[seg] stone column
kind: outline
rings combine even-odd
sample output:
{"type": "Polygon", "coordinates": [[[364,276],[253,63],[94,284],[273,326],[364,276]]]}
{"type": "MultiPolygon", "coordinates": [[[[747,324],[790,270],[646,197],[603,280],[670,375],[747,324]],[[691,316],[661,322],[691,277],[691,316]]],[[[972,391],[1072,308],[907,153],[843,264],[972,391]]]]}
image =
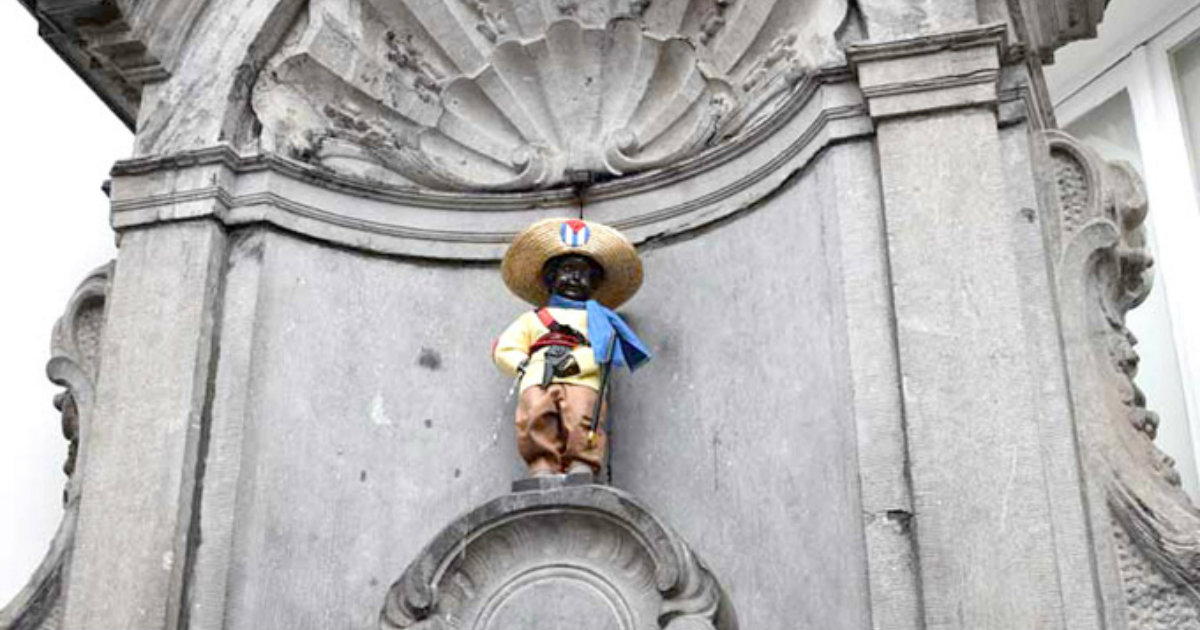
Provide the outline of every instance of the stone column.
{"type": "MultiPolygon", "coordinates": [[[[1018,156],[1027,176],[1014,182],[1001,138],[997,110],[1005,31],[1001,25],[851,47],[849,54],[876,125],[913,509],[917,559],[926,628],[1055,628],[1099,626],[1090,563],[1069,561],[1075,548],[1087,558],[1079,484],[1064,489],[1048,477],[1050,457],[1073,459],[1072,433],[1050,434],[1043,426],[1071,426],[1066,405],[1038,394],[1060,375],[1045,373],[1029,342],[1054,323],[1025,317],[1031,311],[1054,312],[1050,296],[1023,291],[1032,269],[1017,247],[1040,246],[1037,238],[1019,239],[1019,230],[1037,231],[1007,188],[1030,185],[1028,155],[1018,156]]],[[[1045,282],[1045,263],[1033,271],[1045,282]]],[[[1066,467],[1077,474],[1077,462],[1066,467]]],[[[1058,353],[1054,346],[1039,351],[1058,353]]]]}

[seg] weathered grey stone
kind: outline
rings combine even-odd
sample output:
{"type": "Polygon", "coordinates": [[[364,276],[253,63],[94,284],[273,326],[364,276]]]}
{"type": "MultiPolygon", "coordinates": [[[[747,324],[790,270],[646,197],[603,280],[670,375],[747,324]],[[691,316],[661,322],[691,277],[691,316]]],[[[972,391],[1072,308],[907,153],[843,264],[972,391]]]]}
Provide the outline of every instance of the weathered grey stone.
{"type": "Polygon", "coordinates": [[[990,105],[997,101],[1001,50],[1006,32],[1004,25],[997,25],[903,39],[892,42],[858,44],[849,47],[849,58],[857,69],[859,82],[873,118],[879,120],[895,116],[910,116],[918,113],[970,106],[990,105]]]}
{"type": "MultiPolygon", "coordinates": [[[[614,484],[635,494],[677,529],[722,577],[746,627],[867,627],[869,611],[847,360],[837,242],[838,189],[847,183],[842,168],[872,168],[869,146],[840,145],[826,151],[767,202],[693,238],[665,239],[642,253],[648,272],[643,289],[625,310],[642,337],[653,341],[656,360],[632,377],[621,373],[614,380],[611,445],[614,484]]],[[[846,190],[845,204],[850,207],[855,193],[846,190]]]]}
{"type": "Polygon", "coordinates": [[[1008,177],[995,111],[1003,31],[987,28],[901,42],[855,46],[847,54],[860,72],[872,113],[880,117],[877,128],[907,445],[926,628],[993,627],[1065,627],[1069,605],[1060,586],[1066,581],[1093,581],[1089,567],[1063,563],[1053,538],[1056,507],[1046,485],[1042,448],[1059,449],[1040,428],[1039,416],[1054,409],[1032,396],[1043,379],[1025,348],[1030,333],[1022,309],[1052,307],[1047,299],[1033,306],[1023,303],[1022,275],[1029,270],[1018,262],[1012,234],[1021,209],[1009,206],[1008,177]],[[1010,568],[1014,558],[1020,558],[1020,571],[1010,568]]]}
{"type": "MultiPolygon", "coordinates": [[[[495,407],[510,385],[496,378],[486,359],[487,340],[522,306],[506,295],[492,265],[450,265],[364,257],[264,229],[237,238],[230,253],[208,465],[200,511],[205,543],[199,547],[192,593],[194,627],[361,626],[375,615],[386,575],[404,567],[441,523],[501,492],[519,472],[519,461],[513,454],[510,410],[495,407]],[[329,497],[338,497],[338,509],[329,511],[329,497]]],[[[826,313],[840,293],[830,257],[839,235],[822,201],[836,194],[858,199],[839,172],[872,163],[870,146],[839,146],[817,161],[837,160],[803,175],[771,202],[699,239],[665,243],[645,253],[655,273],[628,310],[660,356],[634,377],[619,375],[614,400],[614,477],[684,534],[751,604],[745,624],[778,625],[797,614],[808,625],[864,626],[866,588],[844,368],[837,344],[841,319],[826,313]],[[742,336],[726,322],[754,320],[790,336],[778,349],[784,369],[762,376],[769,391],[791,390],[791,420],[781,421],[779,401],[748,395],[743,378],[725,378],[726,348],[736,349],[742,336]],[[776,280],[749,290],[734,310],[687,323],[690,300],[701,303],[781,261],[776,280]],[[783,492],[772,517],[730,521],[712,515],[727,510],[750,515],[760,508],[763,479],[821,479],[783,492]],[[769,250],[748,251],[740,245],[755,234],[786,227],[796,236],[769,250]],[[695,461],[719,461],[713,477],[696,475],[695,461]],[[679,281],[698,287],[690,298],[669,289],[679,281]],[[744,402],[736,423],[726,410],[744,402]],[[774,304],[792,286],[800,287],[793,297],[774,304]],[[746,549],[738,542],[748,538],[764,543],[746,549]],[[708,382],[705,388],[678,386],[680,382],[708,382]],[[795,598],[796,583],[812,598],[795,598]],[[682,381],[681,371],[702,370],[682,381]],[[826,230],[801,229],[815,222],[826,230]]]]}
{"type": "Polygon", "coordinates": [[[565,486],[580,485],[588,485],[596,482],[595,474],[589,471],[566,474],[545,475],[533,476],[515,480],[512,485],[513,492],[544,490],[565,486]]]}
{"type": "MultiPolygon", "coordinates": [[[[1171,484],[1170,468],[1147,443],[1155,422],[1128,383],[1132,353],[1114,336],[1137,291],[1136,184],[1061,142],[1032,135],[1051,121],[1037,65],[1059,42],[1088,33],[1099,17],[1097,0],[714,1],[297,0],[118,1],[110,7],[128,58],[99,60],[96,72],[132,71],[125,86],[142,81],[135,156],[114,169],[113,224],[123,238],[104,339],[94,435],[82,441],[79,532],[68,588],[67,627],[161,628],[374,627],[391,578],[415,566],[393,596],[389,624],[434,627],[453,609],[475,610],[453,542],[480,559],[591,562],[577,544],[583,531],[613,541],[645,529],[602,526],[651,510],[708,560],[746,628],[1151,628],[1190,623],[1197,578],[1197,511],[1171,484]],[[658,356],[637,376],[618,375],[612,405],[612,491],[537,480],[505,496],[521,465],[512,450],[510,388],[486,363],[487,340],[523,306],[505,294],[494,267],[510,236],[536,218],[580,216],[622,228],[643,251],[647,285],[626,311],[658,356]],[[540,542],[502,553],[495,536],[507,527],[540,542]],[[562,497],[620,497],[607,513],[562,497]],[[172,14],[188,23],[167,31],[172,14]]],[[[609,620],[615,627],[670,623],[650,609],[679,596],[657,580],[656,547],[633,535],[630,552],[637,615],[609,620]]],[[[543,583],[541,612],[606,608],[614,600],[560,576],[543,583]]],[[[526,626],[530,590],[516,589],[491,624],[526,626]]],[[[99,50],[95,33],[78,29],[77,49],[99,50]]],[[[86,2],[62,7],[61,17],[102,7],[86,2]]],[[[491,589],[509,578],[484,571],[491,589]]]]}
{"type": "Polygon", "coordinates": [[[511,410],[503,404],[510,383],[498,378],[486,358],[489,340],[521,305],[505,293],[494,266],[391,260],[323,246],[268,229],[240,232],[231,246],[223,310],[222,355],[216,375],[209,456],[200,508],[205,543],[199,547],[191,598],[193,628],[373,627],[388,584],[445,522],[505,491],[522,468],[513,443],[511,410]]]}
{"type": "Polygon", "coordinates": [[[1048,63],[1053,60],[1054,51],[1064,45],[1076,40],[1095,37],[1097,27],[1102,19],[1107,0],[1018,0],[1011,5],[1010,13],[1015,17],[1014,24],[1019,33],[1021,41],[1042,60],[1048,63]]]}
{"type": "MultiPolygon", "coordinates": [[[[1059,340],[1059,330],[1052,290],[1052,275],[1044,240],[1045,212],[1051,209],[1039,198],[1034,173],[1042,170],[1048,157],[1038,135],[1030,132],[1029,124],[1017,124],[1001,129],[1000,136],[1006,175],[1006,207],[1017,211],[1009,216],[1012,244],[1021,279],[1021,327],[1026,336],[1023,349],[1035,373],[1040,375],[1039,388],[1031,393],[1038,408],[1041,459],[1052,531],[1055,535],[1055,553],[1060,574],[1087,577],[1093,574],[1087,504],[1081,491],[1083,480],[1079,447],[1070,406],[1067,378],[1061,369],[1064,357],[1059,340]]],[[[1099,627],[1103,621],[1094,581],[1080,578],[1061,581],[1065,626],[1069,628],[1099,627]]]]}
{"type": "Polygon", "coordinates": [[[61,412],[62,431],[69,443],[68,454],[62,469],[69,479],[63,493],[63,516],[45,557],[25,587],[0,612],[0,630],[55,630],[62,625],[65,603],[65,582],[74,546],[79,507],[79,477],[75,472],[80,469],[79,444],[89,432],[94,405],[96,381],[99,375],[100,342],[104,320],[106,300],[112,269],[111,262],[95,270],[84,279],[71,297],[63,314],[54,326],[51,344],[51,358],[47,366],[47,374],[51,381],[65,388],[54,400],[55,407],[61,412]]]}
{"type": "Polygon", "coordinates": [[[195,222],[124,234],[106,307],[106,324],[101,344],[103,370],[98,382],[92,429],[81,443],[81,506],[68,588],[64,628],[159,628],[171,626],[178,620],[184,578],[190,562],[192,497],[197,485],[198,462],[203,461],[201,431],[209,386],[209,366],[213,351],[213,323],[219,288],[225,235],[212,222],[195,222]]]}
{"type": "Polygon", "coordinates": [[[841,60],[835,37],[846,16],[846,0],[807,2],[767,0],[709,4],[680,1],[545,4],[392,2],[313,0],[255,86],[254,110],[264,125],[264,149],[372,180],[450,190],[526,190],[568,183],[572,177],[610,178],[679,162],[710,146],[734,139],[786,102],[785,97],[806,73],[841,60]]]}
{"type": "Polygon", "coordinates": [[[927,627],[1059,627],[1062,616],[1038,446],[1035,408],[1026,393],[1040,381],[1021,351],[1019,284],[1006,222],[1000,154],[994,114],[985,110],[966,110],[933,118],[904,119],[879,125],[879,136],[908,441],[927,627]],[[1020,572],[1007,567],[1013,558],[1021,558],[1020,572]]]}
{"type": "MultiPolygon", "coordinates": [[[[198,132],[191,138],[209,142],[202,119],[175,118],[169,110],[211,111],[216,101],[197,103],[174,99],[185,93],[195,95],[203,92],[189,89],[161,91],[154,84],[170,80],[181,86],[194,81],[216,88],[204,75],[201,58],[187,58],[188,48],[228,47],[208,71],[234,75],[242,82],[262,69],[264,51],[295,18],[300,5],[289,0],[274,0],[249,7],[215,0],[87,1],[40,0],[23,2],[40,23],[43,37],[131,128],[144,115],[139,131],[149,126],[157,137],[167,128],[189,126],[198,132]],[[246,40],[238,34],[225,38],[210,18],[227,15],[235,8],[243,9],[239,16],[270,34],[267,38],[246,40]],[[158,112],[143,112],[141,92],[148,86],[154,94],[146,101],[158,112]],[[278,16],[261,23],[251,15],[278,16]],[[157,100],[165,96],[173,101],[165,107],[157,100]]],[[[1093,36],[1105,8],[1102,0],[1022,0],[1011,8],[1002,0],[862,0],[854,4],[858,12],[846,16],[846,2],[771,2],[786,11],[805,10],[805,18],[791,23],[800,28],[794,41],[778,38],[765,40],[785,57],[808,64],[838,57],[831,34],[841,27],[842,35],[885,41],[982,24],[1009,21],[1017,37],[1048,62],[1057,48],[1073,40],[1093,36]],[[826,39],[813,42],[811,31],[826,39]]],[[[590,6],[585,0],[556,6],[559,16],[598,22],[619,15],[642,18],[653,31],[678,29],[681,6],[691,13],[683,26],[703,48],[714,47],[723,39],[737,41],[747,36],[743,23],[754,25],[765,18],[768,30],[790,20],[763,10],[760,2],[715,2],[704,8],[703,3],[633,0],[615,11],[609,6],[590,6]],[[722,37],[727,30],[739,32],[731,37],[722,37]]],[[[418,13],[434,32],[444,27],[448,17],[463,24],[452,40],[482,49],[505,39],[527,38],[541,11],[516,12],[504,3],[470,0],[457,11],[427,9],[418,13]]],[[[361,37],[363,31],[350,28],[364,5],[325,0],[312,5],[319,24],[327,14],[342,31],[361,37]]],[[[416,69],[398,62],[394,75],[415,84],[416,69]]],[[[250,97],[244,86],[228,94],[236,111],[250,97]]],[[[167,149],[156,136],[141,146],[167,149]]],[[[171,142],[191,142],[182,134],[168,133],[171,142]]]]}
{"type": "Polygon", "coordinates": [[[1128,626],[1132,630],[1200,630],[1200,611],[1190,585],[1182,584],[1166,575],[1157,564],[1148,558],[1140,545],[1131,541],[1125,527],[1115,520],[1112,524],[1115,554],[1122,579],[1128,626]]]}
{"type": "Polygon", "coordinates": [[[89,85],[106,104],[131,128],[135,126],[143,87],[168,77],[189,35],[187,28],[172,28],[172,24],[188,24],[197,19],[208,0],[108,0],[30,0],[23,3],[38,20],[42,37],[89,85]]]}
{"type": "Polygon", "coordinates": [[[628,494],[599,485],[568,486],[561,484],[543,489],[512,494],[494,499],[447,525],[417,556],[389,591],[381,620],[382,628],[466,627],[499,630],[510,628],[553,629],[569,626],[631,630],[638,628],[737,630],[737,618],[716,579],[678,536],[628,494]]]}
{"type": "MultiPolygon", "coordinates": [[[[220,364],[216,390],[223,393],[216,403],[202,517],[223,520],[201,526],[209,534],[197,560],[218,549],[222,531],[230,531],[230,551],[196,579],[195,600],[236,628],[268,624],[360,626],[375,612],[381,587],[369,585],[408,562],[438,524],[505,490],[520,466],[511,449],[510,411],[494,407],[509,385],[496,379],[485,358],[487,341],[465,331],[499,331],[518,304],[505,295],[492,266],[423,265],[359,257],[267,231],[239,240],[232,250],[221,344],[230,358],[220,364]],[[423,349],[438,355],[439,370],[428,369],[418,361],[423,349]],[[326,510],[330,496],[342,497],[335,515],[326,510]],[[303,593],[330,593],[328,600],[303,593]]],[[[783,623],[789,611],[808,616],[805,624],[863,614],[864,572],[853,559],[861,547],[851,460],[844,459],[853,440],[846,435],[844,400],[824,395],[839,378],[835,351],[828,370],[812,376],[794,405],[802,424],[785,423],[801,457],[785,456],[776,429],[758,435],[717,413],[707,418],[721,438],[680,441],[699,426],[693,409],[740,395],[740,381],[714,377],[705,394],[676,387],[674,373],[698,362],[714,374],[722,372],[723,351],[702,321],[679,327],[686,304],[673,291],[648,289],[635,300],[629,311],[660,353],[654,364],[631,379],[619,375],[614,403],[615,482],[634,491],[696,543],[719,571],[755,578],[739,587],[755,594],[760,607],[745,623],[783,623]],[[763,478],[779,475],[842,479],[833,486],[818,482],[785,499],[790,508],[777,519],[744,521],[745,534],[710,516],[709,505],[752,513],[763,478]],[[710,461],[721,459],[719,494],[698,504],[688,499],[691,483],[700,482],[695,497],[711,496],[711,482],[694,474],[696,461],[710,461]],[[789,578],[779,577],[779,547],[738,548],[747,536],[787,546],[789,578]],[[659,454],[645,460],[627,436],[636,429],[659,454]],[[822,602],[820,611],[791,594],[797,579],[822,602]],[[672,392],[651,401],[650,391],[672,392]],[[755,454],[771,447],[771,458],[755,454]]],[[[821,213],[817,191],[835,191],[838,183],[831,164],[822,183],[809,175],[802,198],[791,194],[721,229],[724,253],[693,239],[648,251],[648,262],[661,272],[649,280],[669,286],[672,277],[719,291],[758,267],[737,243],[767,226],[810,224],[811,220],[788,209],[803,198],[807,212],[821,213]]],[[[789,329],[808,317],[825,322],[796,337],[800,347],[825,347],[837,321],[821,314],[833,288],[820,242],[837,234],[796,229],[797,243],[778,242],[796,278],[813,277],[806,301],[771,306],[739,301],[759,320],[789,329]]],[[[748,407],[745,419],[773,414],[772,407],[748,407]]],[[[849,163],[870,162],[869,147],[861,146],[849,163]]],[[[751,316],[713,313],[714,322],[751,316]]],[[[706,291],[696,291],[695,300],[712,299],[706,291]]],[[[795,380],[785,369],[775,378],[795,380]]]]}
{"type": "Polygon", "coordinates": [[[509,194],[427,191],[359,179],[274,154],[239,155],[229,145],[119,163],[114,169],[113,224],[119,230],[211,216],[230,227],[266,222],[289,231],[372,252],[442,259],[499,260],[509,239],[527,224],[544,217],[577,215],[581,201],[587,206],[589,217],[621,229],[636,242],[692,229],[751,207],[770,195],[828,145],[869,134],[872,128],[859,91],[846,72],[838,71],[804,77],[787,96],[787,102],[769,119],[748,132],[742,141],[720,146],[667,168],[590,186],[583,201],[572,188],[509,194]],[[463,210],[472,210],[467,221],[463,210]]]}
{"type": "Polygon", "coordinates": [[[870,41],[881,42],[906,39],[932,33],[955,31],[973,27],[980,23],[977,0],[858,0],[857,7],[862,16],[864,34],[870,41]]]}
{"type": "Polygon", "coordinates": [[[1133,338],[1125,326],[1125,313],[1142,302],[1151,289],[1150,259],[1142,225],[1148,208],[1140,177],[1125,162],[1107,163],[1066,133],[1046,133],[1055,184],[1054,214],[1047,227],[1054,252],[1056,289],[1060,302],[1067,366],[1080,443],[1085,455],[1088,498],[1092,506],[1093,545],[1110,624],[1128,623],[1131,628],[1191,627],[1200,611],[1200,510],[1180,488],[1173,462],[1152,443],[1159,421],[1134,383],[1138,360],[1133,338]]]}
{"type": "Polygon", "coordinates": [[[876,162],[872,146],[863,143],[831,155],[825,172],[834,182],[826,187],[825,207],[836,208],[838,267],[842,286],[854,423],[870,596],[872,628],[917,629],[923,625],[915,548],[914,510],[907,476],[908,461],[894,327],[879,322],[889,322],[893,312],[882,202],[877,176],[872,172],[876,162]]]}

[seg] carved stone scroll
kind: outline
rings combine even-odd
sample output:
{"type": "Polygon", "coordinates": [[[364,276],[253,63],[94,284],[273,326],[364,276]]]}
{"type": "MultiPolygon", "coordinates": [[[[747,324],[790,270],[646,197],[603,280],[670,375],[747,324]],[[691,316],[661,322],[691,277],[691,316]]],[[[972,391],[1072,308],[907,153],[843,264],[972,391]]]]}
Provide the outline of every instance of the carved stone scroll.
{"type": "Polygon", "coordinates": [[[836,36],[847,15],[847,2],[762,0],[577,0],[565,1],[457,0],[380,2],[376,0],[314,0],[254,87],[253,108],[263,125],[263,146],[270,151],[311,162],[340,173],[387,183],[443,190],[524,191],[639,172],[670,165],[744,133],[782,106],[803,76],[841,61],[836,36]]]}
{"type": "MultiPolygon", "coordinates": [[[[1056,270],[1064,339],[1079,439],[1091,486],[1111,511],[1113,540],[1100,547],[1116,549],[1131,628],[1197,627],[1158,622],[1154,616],[1143,614],[1147,607],[1179,609],[1181,595],[1193,612],[1200,610],[1200,512],[1181,488],[1171,460],[1152,443],[1160,420],[1146,408],[1146,400],[1133,381],[1137,368],[1136,340],[1125,325],[1125,315],[1149,294],[1152,264],[1142,226],[1148,207],[1140,178],[1126,162],[1108,163],[1067,134],[1053,130],[1046,135],[1055,179],[1058,214],[1048,227],[1057,260],[1056,270]],[[1148,588],[1148,579],[1173,585],[1173,602],[1163,600],[1169,589],[1148,588]]],[[[1108,521],[1093,524],[1098,532],[1109,531],[1108,521]]],[[[1172,615],[1177,621],[1188,615],[1172,615]]]]}
{"type": "Polygon", "coordinates": [[[734,611],[714,577],[678,536],[627,494],[605,486],[580,485],[513,493],[490,501],[450,524],[422,551],[389,591],[381,620],[381,628],[474,629],[596,627],[620,629],[664,628],[671,630],[736,630],[734,611]]]}
{"type": "Polygon", "coordinates": [[[0,630],[55,630],[61,627],[64,601],[62,591],[73,545],[80,496],[76,471],[79,467],[79,443],[85,437],[92,410],[96,380],[98,376],[100,339],[104,318],[107,290],[113,265],[109,263],[91,272],[74,292],[64,313],[54,327],[51,345],[52,357],[46,368],[50,380],[66,389],[53,400],[60,413],[63,433],[69,444],[67,458],[62,467],[69,480],[63,493],[64,515],[47,554],[27,584],[7,606],[0,610],[0,630]]]}

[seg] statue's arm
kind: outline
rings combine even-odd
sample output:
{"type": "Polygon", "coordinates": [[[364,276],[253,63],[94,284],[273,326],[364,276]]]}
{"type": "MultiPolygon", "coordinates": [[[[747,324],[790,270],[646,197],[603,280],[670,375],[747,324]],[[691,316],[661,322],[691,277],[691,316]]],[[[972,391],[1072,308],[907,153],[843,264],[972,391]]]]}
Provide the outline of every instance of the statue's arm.
{"type": "Polygon", "coordinates": [[[511,324],[505,330],[496,340],[493,351],[493,360],[498,367],[507,374],[515,377],[520,366],[529,359],[530,348],[538,333],[537,329],[538,323],[536,316],[531,313],[525,313],[511,324]]]}

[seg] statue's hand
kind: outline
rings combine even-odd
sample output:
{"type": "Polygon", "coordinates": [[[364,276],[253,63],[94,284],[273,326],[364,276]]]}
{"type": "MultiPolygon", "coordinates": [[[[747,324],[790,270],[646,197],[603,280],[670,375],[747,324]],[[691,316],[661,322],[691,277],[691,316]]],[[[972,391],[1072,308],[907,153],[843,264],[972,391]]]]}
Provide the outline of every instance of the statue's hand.
{"type": "Polygon", "coordinates": [[[546,350],[545,357],[546,364],[554,377],[567,377],[576,375],[580,373],[580,369],[578,364],[567,348],[560,346],[551,346],[546,350]]]}
{"type": "Polygon", "coordinates": [[[568,354],[564,360],[556,366],[557,375],[563,377],[569,377],[578,375],[581,371],[580,367],[575,359],[572,355],[568,354]]]}

